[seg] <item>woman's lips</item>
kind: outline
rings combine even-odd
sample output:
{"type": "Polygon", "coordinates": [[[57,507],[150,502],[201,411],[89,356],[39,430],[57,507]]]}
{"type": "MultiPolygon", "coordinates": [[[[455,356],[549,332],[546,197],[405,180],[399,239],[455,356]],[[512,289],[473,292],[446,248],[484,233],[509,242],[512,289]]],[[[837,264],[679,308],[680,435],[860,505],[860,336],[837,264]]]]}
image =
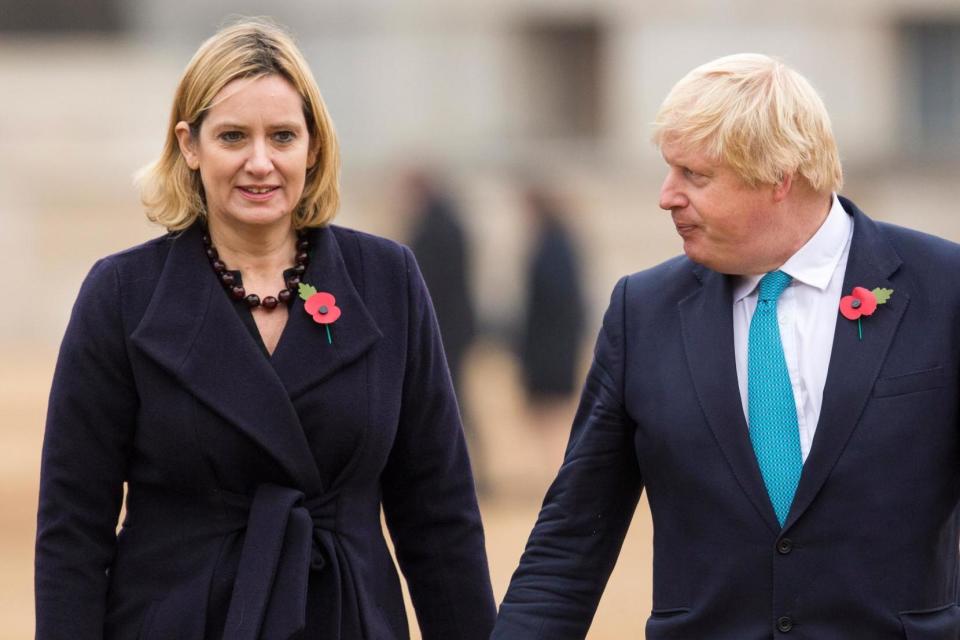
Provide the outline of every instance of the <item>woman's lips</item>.
{"type": "Polygon", "coordinates": [[[248,200],[260,202],[270,199],[279,189],[279,187],[242,187],[237,187],[237,189],[243,197],[248,200]]]}

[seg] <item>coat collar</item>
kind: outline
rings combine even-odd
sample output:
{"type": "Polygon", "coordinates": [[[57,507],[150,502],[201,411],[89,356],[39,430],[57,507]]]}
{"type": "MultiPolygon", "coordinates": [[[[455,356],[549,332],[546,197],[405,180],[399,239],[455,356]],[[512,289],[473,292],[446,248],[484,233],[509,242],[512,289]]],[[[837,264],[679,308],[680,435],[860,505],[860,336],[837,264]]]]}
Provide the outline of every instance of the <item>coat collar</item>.
{"type": "Polygon", "coordinates": [[[733,279],[695,264],[694,274],[702,285],[678,304],[686,356],[694,387],[704,414],[718,444],[739,484],[771,531],[776,532],[779,526],[767,493],[752,446],[740,399],[734,350],[732,302],[733,298],[733,279]]]}
{"type": "MultiPolygon", "coordinates": [[[[290,316],[276,349],[270,361],[293,399],[323,381],[340,369],[361,357],[382,335],[347,268],[338,236],[330,226],[310,231],[310,241],[313,248],[311,260],[302,280],[320,291],[330,292],[335,298],[337,306],[341,309],[341,316],[330,327],[331,343],[323,325],[318,325],[304,309],[305,302],[297,296],[290,308],[290,316]]],[[[339,236],[344,241],[349,243],[349,238],[339,236]]]]}
{"type": "Polygon", "coordinates": [[[856,324],[837,314],[837,322],[825,386],[821,412],[816,432],[785,527],[791,526],[810,505],[826,480],[858,424],[910,299],[907,282],[902,279],[895,284],[890,280],[903,264],[900,257],[884,236],[878,225],[861,211],[850,200],[840,197],[841,203],[854,222],[854,233],[842,290],[845,296],[856,286],[872,289],[878,287],[895,289],[895,294],[865,321],[863,340],[859,338],[856,324]]]}
{"type": "Polygon", "coordinates": [[[176,378],[186,389],[263,448],[307,491],[322,491],[319,471],[291,400],[363,354],[382,336],[351,280],[333,230],[326,228],[311,231],[312,257],[303,280],[335,295],[343,314],[332,327],[333,344],[328,344],[325,330],[311,320],[298,297],[290,307],[290,316],[273,357],[267,360],[249,333],[210,268],[201,242],[201,228],[196,224],[174,238],[147,310],[131,337],[134,344],[176,378]]]}
{"type": "MultiPolygon", "coordinates": [[[[858,422],[909,300],[908,292],[901,286],[894,286],[890,279],[901,265],[901,260],[875,223],[848,200],[841,197],[840,202],[854,221],[854,232],[842,290],[847,294],[854,286],[895,288],[897,292],[870,320],[862,342],[858,337],[856,325],[838,316],[820,419],[810,454],[805,463],[794,502],[784,528],[789,527],[810,505],[831,471],[858,422]]],[[[751,443],[740,400],[733,345],[732,303],[733,279],[695,264],[692,271],[702,286],[679,303],[684,344],[694,386],[709,425],[737,480],[772,531],[781,531],[773,511],[751,443]]]]}

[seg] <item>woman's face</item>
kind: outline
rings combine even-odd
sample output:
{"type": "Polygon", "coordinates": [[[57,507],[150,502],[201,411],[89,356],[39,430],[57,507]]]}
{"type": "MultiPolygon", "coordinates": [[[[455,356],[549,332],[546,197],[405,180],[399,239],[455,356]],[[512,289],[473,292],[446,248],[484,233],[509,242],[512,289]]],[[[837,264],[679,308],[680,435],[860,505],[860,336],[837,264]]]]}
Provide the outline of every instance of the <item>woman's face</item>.
{"type": "Polygon", "coordinates": [[[306,172],[315,163],[317,152],[312,146],[303,112],[303,101],[293,86],[280,75],[269,75],[251,79],[237,79],[227,84],[216,96],[203,121],[197,136],[192,137],[187,122],[178,123],[176,130],[181,150],[189,167],[200,171],[209,219],[234,227],[260,227],[289,223],[291,213],[299,202],[304,188],[306,172]]]}

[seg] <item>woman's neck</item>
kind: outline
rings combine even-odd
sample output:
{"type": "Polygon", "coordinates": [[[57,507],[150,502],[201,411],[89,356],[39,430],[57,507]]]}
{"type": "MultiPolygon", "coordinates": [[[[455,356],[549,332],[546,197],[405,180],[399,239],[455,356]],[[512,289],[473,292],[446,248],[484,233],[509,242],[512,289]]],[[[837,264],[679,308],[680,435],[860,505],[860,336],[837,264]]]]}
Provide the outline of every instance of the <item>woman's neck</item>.
{"type": "Polygon", "coordinates": [[[216,247],[223,262],[232,270],[240,270],[246,279],[250,277],[274,277],[292,265],[295,254],[296,235],[292,227],[288,224],[269,226],[237,226],[224,223],[214,218],[210,218],[207,223],[212,242],[216,247]]]}

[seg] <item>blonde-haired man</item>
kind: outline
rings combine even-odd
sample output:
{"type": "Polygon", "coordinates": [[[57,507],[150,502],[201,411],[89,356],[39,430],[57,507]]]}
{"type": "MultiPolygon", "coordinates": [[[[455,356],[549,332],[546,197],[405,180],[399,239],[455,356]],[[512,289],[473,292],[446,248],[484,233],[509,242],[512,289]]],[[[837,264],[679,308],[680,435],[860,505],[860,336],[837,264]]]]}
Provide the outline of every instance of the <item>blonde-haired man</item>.
{"type": "Polygon", "coordinates": [[[960,270],[960,245],[872,220],[837,193],[842,173],[826,109],[806,79],[777,60],[747,53],[719,59],[693,70],[671,90],[657,117],[654,137],[668,166],[659,205],[670,213],[687,254],[621,280],[613,291],[562,468],[550,491],[503,603],[493,639],[561,639],[584,638],[643,486],[647,491],[654,522],[654,596],[645,638],[754,640],[772,638],[903,640],[960,638],[958,598],[958,534],[960,530],[960,288],[951,280],[960,270]]]}

